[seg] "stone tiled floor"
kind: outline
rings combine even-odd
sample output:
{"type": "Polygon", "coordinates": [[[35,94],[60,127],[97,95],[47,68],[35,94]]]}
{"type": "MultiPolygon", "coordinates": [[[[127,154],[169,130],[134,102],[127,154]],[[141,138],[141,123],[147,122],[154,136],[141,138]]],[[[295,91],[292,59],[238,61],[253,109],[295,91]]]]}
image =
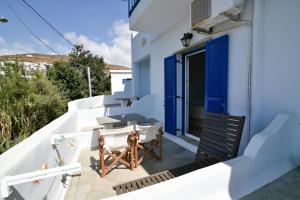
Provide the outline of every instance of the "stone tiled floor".
{"type": "Polygon", "coordinates": [[[242,198],[242,200],[299,200],[300,198],[300,167],[297,168],[284,175],[272,182],[266,185],[254,192],[242,198]]]}
{"type": "Polygon", "coordinates": [[[82,171],[81,176],[75,177],[73,179],[70,186],[65,199],[68,200],[98,200],[103,198],[112,196],[116,195],[112,187],[119,184],[140,178],[152,174],[169,169],[177,167],[193,162],[195,155],[191,152],[176,144],[170,141],[171,140],[164,139],[164,158],[162,162],[160,162],[153,158],[148,156],[138,168],[133,171],[130,170],[121,165],[110,173],[104,178],[100,178],[99,167],[99,161],[98,150],[94,150],[86,149],[82,151],[80,156],[79,161],[82,165],[82,171]]]}
{"type": "Polygon", "coordinates": [[[190,138],[190,137],[183,135],[182,136],[178,136],[178,137],[191,144],[197,147],[198,147],[199,143],[199,142],[195,140],[190,138]]]}

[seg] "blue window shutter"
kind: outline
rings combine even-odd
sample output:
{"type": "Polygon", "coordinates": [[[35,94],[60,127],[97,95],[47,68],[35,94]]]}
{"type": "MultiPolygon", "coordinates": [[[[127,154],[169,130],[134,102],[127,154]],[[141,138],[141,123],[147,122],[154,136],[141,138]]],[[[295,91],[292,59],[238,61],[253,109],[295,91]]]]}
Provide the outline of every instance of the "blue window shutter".
{"type": "Polygon", "coordinates": [[[177,77],[176,68],[176,55],[174,55],[164,59],[164,65],[165,69],[164,73],[165,91],[165,132],[170,133],[168,134],[176,135],[176,117],[177,119],[176,112],[176,85],[177,87],[176,81],[177,77]]]}
{"type": "Polygon", "coordinates": [[[224,36],[220,37],[211,41],[207,43],[205,48],[206,50],[206,66],[205,89],[205,104],[206,112],[223,113],[227,113],[227,103],[228,81],[228,55],[229,39],[228,34],[224,36]]]}

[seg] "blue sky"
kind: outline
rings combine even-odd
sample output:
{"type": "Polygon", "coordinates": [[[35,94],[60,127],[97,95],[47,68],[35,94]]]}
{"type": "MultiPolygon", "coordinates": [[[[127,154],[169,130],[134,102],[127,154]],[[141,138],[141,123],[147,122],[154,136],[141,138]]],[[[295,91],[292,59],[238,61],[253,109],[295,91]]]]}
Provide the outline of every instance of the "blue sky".
{"type": "MultiPolygon", "coordinates": [[[[130,32],[128,28],[128,18],[127,3],[120,0],[25,0],[30,4],[43,16],[50,22],[62,33],[70,40],[74,43],[82,43],[85,47],[94,53],[104,57],[108,63],[117,64],[130,65],[130,32]]],[[[50,53],[52,52],[46,48],[29,33],[18,20],[6,4],[4,0],[0,0],[0,14],[10,21],[6,24],[0,24],[0,54],[27,53],[31,52],[50,53]]],[[[21,0],[8,0],[11,5],[31,29],[36,34],[46,43],[61,54],[67,54],[71,47],[63,40],[58,36],[44,23],[40,19],[33,15],[21,0]]]]}

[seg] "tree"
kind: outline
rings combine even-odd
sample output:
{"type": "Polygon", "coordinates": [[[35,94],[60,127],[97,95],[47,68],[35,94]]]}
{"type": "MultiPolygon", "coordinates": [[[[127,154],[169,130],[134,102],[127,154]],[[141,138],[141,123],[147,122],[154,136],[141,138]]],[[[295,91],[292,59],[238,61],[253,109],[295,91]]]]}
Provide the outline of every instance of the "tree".
{"type": "Polygon", "coordinates": [[[30,135],[67,111],[66,100],[61,95],[58,90],[49,80],[45,79],[43,75],[39,74],[34,75],[36,78],[32,80],[26,80],[24,77],[22,67],[18,63],[4,66],[5,75],[0,77],[0,154],[16,144],[20,142],[30,135]]]}
{"type": "Polygon", "coordinates": [[[74,100],[86,97],[88,96],[88,89],[87,83],[82,76],[82,74],[75,68],[69,66],[71,65],[67,62],[61,61],[59,62],[55,62],[53,66],[48,70],[47,75],[48,79],[52,81],[59,89],[62,95],[66,97],[66,98],[70,100],[74,100]]]}
{"type": "Polygon", "coordinates": [[[86,81],[87,79],[87,67],[90,67],[91,75],[92,88],[92,92],[93,96],[95,95],[99,95],[110,94],[111,89],[110,78],[111,78],[108,72],[106,71],[105,66],[106,65],[103,58],[96,55],[93,55],[89,50],[85,50],[83,46],[84,45],[76,45],[73,49],[71,53],[69,55],[70,59],[69,60],[70,66],[75,68],[79,70],[82,76],[86,81]]]}

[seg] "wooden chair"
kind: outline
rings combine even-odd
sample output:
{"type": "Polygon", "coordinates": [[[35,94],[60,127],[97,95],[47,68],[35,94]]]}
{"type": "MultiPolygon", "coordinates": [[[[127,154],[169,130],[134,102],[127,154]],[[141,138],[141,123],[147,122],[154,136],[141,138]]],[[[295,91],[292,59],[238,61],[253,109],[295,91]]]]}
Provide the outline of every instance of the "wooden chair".
{"type": "Polygon", "coordinates": [[[136,142],[134,128],[133,126],[123,128],[115,129],[99,130],[99,135],[98,139],[99,145],[99,152],[101,172],[101,177],[103,177],[119,164],[123,164],[124,165],[132,170],[134,169],[134,154],[133,147],[136,142]]]}
{"type": "Polygon", "coordinates": [[[136,155],[135,163],[135,167],[138,167],[141,162],[143,161],[144,157],[148,155],[149,154],[156,158],[160,161],[162,161],[162,139],[163,133],[162,129],[161,124],[157,123],[155,124],[136,125],[136,137],[137,143],[134,148],[135,150],[135,157],[136,155]],[[159,150],[158,155],[155,153],[154,149],[158,149],[159,150]],[[141,154],[141,156],[138,155],[141,154]]]}
{"type": "Polygon", "coordinates": [[[113,187],[114,190],[116,190],[117,195],[140,189],[148,186],[162,182],[205,167],[221,162],[237,157],[240,142],[244,124],[245,118],[244,116],[240,117],[235,116],[218,114],[208,113],[208,114],[201,136],[196,156],[194,162],[190,164],[173,169],[162,172],[152,175],[133,181],[113,187]]]}

